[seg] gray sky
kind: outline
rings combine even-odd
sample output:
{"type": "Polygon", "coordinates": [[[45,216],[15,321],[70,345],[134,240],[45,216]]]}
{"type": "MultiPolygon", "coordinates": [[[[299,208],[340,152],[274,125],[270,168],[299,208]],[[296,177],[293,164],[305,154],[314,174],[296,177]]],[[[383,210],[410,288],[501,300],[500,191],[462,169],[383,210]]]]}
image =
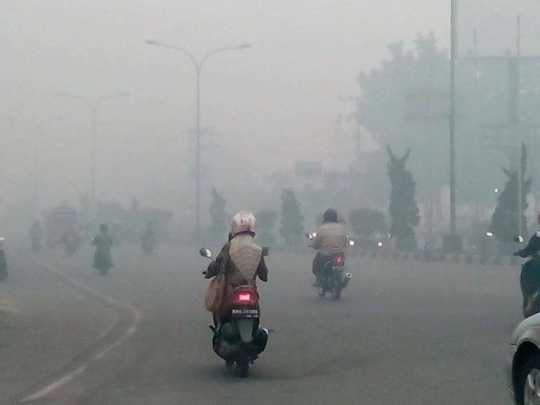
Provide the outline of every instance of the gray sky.
{"type": "MultiPolygon", "coordinates": [[[[87,189],[90,163],[89,115],[87,106],[80,101],[55,97],[55,92],[60,91],[84,95],[94,101],[109,93],[129,91],[132,96],[103,103],[98,116],[99,147],[98,162],[105,169],[116,169],[107,177],[100,171],[99,193],[138,194],[154,186],[156,195],[172,193],[180,182],[189,191],[188,173],[190,145],[188,131],[193,128],[195,116],[195,71],[187,57],[176,51],[144,44],[150,39],[185,47],[198,59],[213,48],[250,42],[253,48],[215,55],[206,62],[202,76],[202,125],[214,129],[217,134],[205,140],[205,157],[227,156],[210,169],[225,174],[235,174],[240,163],[254,172],[254,179],[277,169],[291,169],[297,159],[321,159],[330,165],[325,152],[336,138],[350,147],[347,131],[336,134],[336,118],[341,113],[347,113],[354,105],[338,101],[340,97],[358,93],[356,78],[359,72],[376,67],[387,56],[386,47],[389,43],[404,40],[410,44],[417,33],[434,30],[443,45],[449,46],[449,0],[429,0],[340,1],[334,0],[274,0],[270,1],[238,0],[203,1],[199,0],[0,0],[0,49],[4,62],[0,67],[0,116],[17,116],[37,122],[60,115],[68,115],[64,119],[46,124],[41,131],[43,176],[49,188],[44,198],[49,202],[87,189]]],[[[473,26],[479,26],[481,48],[487,53],[513,48],[514,32],[501,30],[502,25],[512,31],[517,8],[516,1],[498,0],[501,6],[494,11],[486,11],[487,0],[461,0],[462,48],[469,48],[473,26]]],[[[33,158],[33,139],[24,126],[2,119],[7,168],[3,165],[3,181],[18,186],[30,181],[33,158]]],[[[532,36],[538,27],[538,0],[519,0],[524,22],[524,50],[535,52],[532,36]]]]}

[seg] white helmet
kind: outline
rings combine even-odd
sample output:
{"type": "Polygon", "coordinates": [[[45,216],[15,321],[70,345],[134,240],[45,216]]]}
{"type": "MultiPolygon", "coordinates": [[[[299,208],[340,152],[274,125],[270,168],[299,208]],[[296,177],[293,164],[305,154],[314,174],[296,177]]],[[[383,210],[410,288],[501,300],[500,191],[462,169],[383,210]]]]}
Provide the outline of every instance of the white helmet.
{"type": "Polygon", "coordinates": [[[255,233],[256,222],[256,218],[251,212],[245,211],[241,211],[234,215],[232,220],[231,227],[231,236],[233,237],[241,233],[246,233],[248,232],[255,233]]]}

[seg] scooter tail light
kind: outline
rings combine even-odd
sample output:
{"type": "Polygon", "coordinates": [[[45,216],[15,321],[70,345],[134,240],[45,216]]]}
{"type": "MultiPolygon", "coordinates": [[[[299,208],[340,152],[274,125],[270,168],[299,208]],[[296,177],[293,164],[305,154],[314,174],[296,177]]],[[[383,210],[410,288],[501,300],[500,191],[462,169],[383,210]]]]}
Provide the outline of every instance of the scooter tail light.
{"type": "Polygon", "coordinates": [[[243,303],[248,303],[252,301],[252,294],[248,292],[242,292],[237,295],[237,301],[243,303]]]}

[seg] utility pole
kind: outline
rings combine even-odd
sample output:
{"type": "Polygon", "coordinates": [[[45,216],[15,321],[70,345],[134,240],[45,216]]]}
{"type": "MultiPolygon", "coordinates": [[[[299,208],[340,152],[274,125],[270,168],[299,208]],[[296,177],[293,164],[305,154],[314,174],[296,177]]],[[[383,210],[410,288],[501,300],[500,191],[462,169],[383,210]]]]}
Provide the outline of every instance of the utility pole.
{"type": "Polygon", "coordinates": [[[510,63],[511,74],[509,78],[510,80],[510,96],[513,100],[514,107],[510,112],[511,123],[516,127],[518,143],[518,186],[517,207],[518,235],[523,236],[523,223],[521,214],[523,205],[523,177],[524,165],[521,147],[523,143],[522,132],[519,127],[520,123],[520,69],[521,47],[521,30],[520,17],[518,14],[517,19],[517,37],[516,48],[517,58],[515,59],[515,63],[510,63]]]}
{"type": "Polygon", "coordinates": [[[451,0],[451,44],[450,67],[450,103],[449,126],[450,170],[450,235],[445,238],[445,250],[450,253],[460,253],[462,250],[462,237],[457,235],[456,214],[456,150],[455,141],[456,119],[456,71],[457,43],[458,37],[457,32],[458,28],[457,23],[457,0],[451,0]]]}

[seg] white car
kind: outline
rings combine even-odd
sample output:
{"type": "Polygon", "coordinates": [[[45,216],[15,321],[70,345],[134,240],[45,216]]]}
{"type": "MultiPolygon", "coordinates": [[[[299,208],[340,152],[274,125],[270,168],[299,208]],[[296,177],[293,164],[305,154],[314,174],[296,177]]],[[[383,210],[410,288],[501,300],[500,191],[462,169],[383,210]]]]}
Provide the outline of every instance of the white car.
{"type": "Polygon", "coordinates": [[[509,372],[514,396],[515,403],[521,405],[540,405],[540,314],[536,314],[524,320],[518,325],[513,334],[512,341],[512,358],[510,362],[509,372]]]}

